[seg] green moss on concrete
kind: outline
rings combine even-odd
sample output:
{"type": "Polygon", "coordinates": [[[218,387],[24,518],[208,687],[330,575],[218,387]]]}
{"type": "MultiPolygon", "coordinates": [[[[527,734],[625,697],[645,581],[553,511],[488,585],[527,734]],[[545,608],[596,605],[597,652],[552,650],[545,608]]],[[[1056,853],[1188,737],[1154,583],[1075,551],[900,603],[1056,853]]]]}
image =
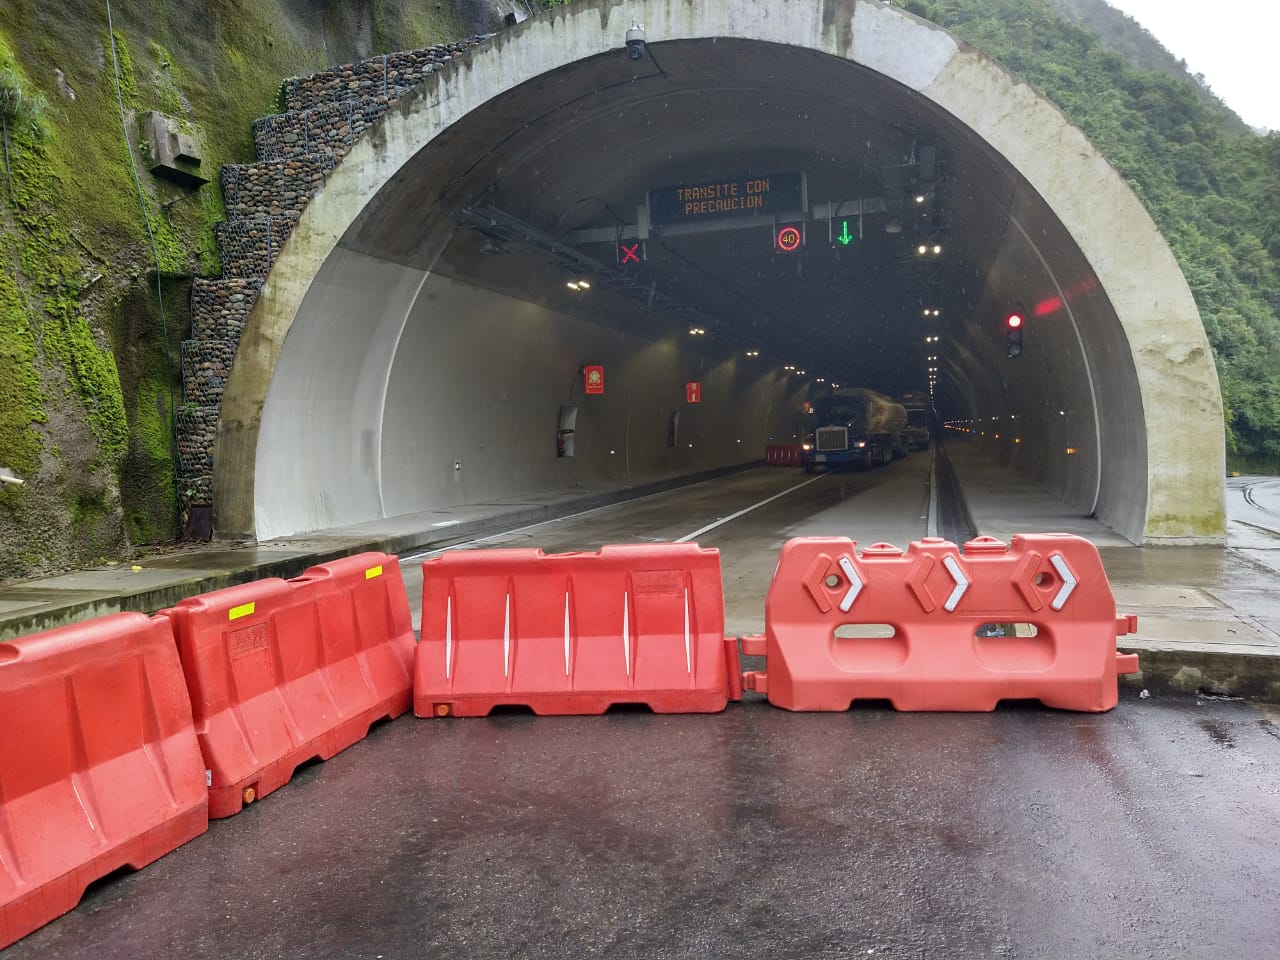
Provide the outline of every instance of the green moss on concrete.
{"type": "MultiPolygon", "coordinates": [[[[43,409],[43,395],[39,377],[34,368],[36,353],[35,332],[16,283],[12,278],[12,266],[6,257],[0,254],[0,466],[8,466],[24,476],[34,472],[38,465],[42,439],[34,427],[46,419],[43,409]]],[[[13,489],[10,496],[16,496],[19,490],[13,489]]]]}
{"type": "Polygon", "coordinates": [[[165,314],[161,317],[152,286],[140,284],[131,289],[112,311],[113,331],[129,428],[128,443],[120,473],[120,486],[125,525],[132,543],[143,543],[170,538],[178,515],[174,479],[173,419],[177,396],[171,385],[178,364],[182,325],[177,316],[185,311],[190,292],[190,280],[170,279],[161,283],[165,314]],[[155,348],[167,342],[167,351],[155,348]]]}
{"type": "Polygon", "coordinates": [[[53,17],[45,0],[8,0],[0,6],[0,66],[12,66],[50,104],[42,142],[14,140],[13,194],[0,199],[0,416],[0,463],[37,474],[20,492],[0,491],[0,578],[27,575],[128,551],[130,543],[174,536],[172,422],[164,397],[180,391],[177,350],[188,329],[186,292],[192,275],[217,276],[221,269],[212,227],[226,216],[217,174],[223,164],[253,161],[252,122],[279,109],[280,81],[377,53],[417,47],[491,29],[488,7],[466,3],[419,4],[401,0],[351,0],[317,12],[283,0],[249,4],[202,0],[140,0],[113,5],[110,26],[101,0],[61,0],[53,17]],[[139,136],[139,116],[153,109],[175,118],[201,145],[200,171],[213,182],[193,192],[151,176],[139,136]],[[164,301],[163,323],[156,290],[158,272],[164,301]]]}
{"type": "Polygon", "coordinates": [[[1209,540],[1223,538],[1226,527],[1225,509],[1206,512],[1198,516],[1157,514],[1148,518],[1145,535],[1150,538],[1204,539],[1209,540]]]}

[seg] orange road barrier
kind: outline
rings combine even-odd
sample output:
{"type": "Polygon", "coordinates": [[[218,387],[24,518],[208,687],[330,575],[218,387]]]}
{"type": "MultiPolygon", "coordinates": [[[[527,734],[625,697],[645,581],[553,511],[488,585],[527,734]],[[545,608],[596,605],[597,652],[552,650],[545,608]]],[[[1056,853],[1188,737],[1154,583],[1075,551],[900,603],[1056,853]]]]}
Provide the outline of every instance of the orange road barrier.
{"type": "Polygon", "coordinates": [[[770,704],[797,711],[844,711],[857,699],[889,700],[898,711],[991,711],[1001,699],[1037,699],[1048,707],[1097,712],[1113,709],[1118,700],[1117,675],[1138,672],[1137,656],[1117,653],[1115,638],[1136,630],[1136,616],[1117,617],[1113,594],[1094,545],[1068,534],[1014,535],[1011,546],[984,536],[966,543],[963,556],[954,544],[934,537],[912,543],[906,553],[882,542],[855,553],[856,541],[838,537],[796,538],[785,544],[767,596],[765,636],[743,638],[743,654],[767,656],[765,671],[744,673],[743,687],[767,694],[770,704]]]}
{"type": "Polygon", "coordinates": [[[90,883],[122,867],[140,868],[205,832],[208,826],[204,769],[192,721],[190,704],[168,622],[138,613],[121,613],[0,643],[0,949],[74,908],[90,883]]]}
{"type": "Polygon", "coordinates": [[[311,568],[296,580],[267,579],[186,599],[162,614],[171,618],[190,692],[197,733],[208,773],[210,818],[228,817],[287,783],[299,765],[312,758],[327,759],[363,738],[375,721],[400,715],[411,707],[413,636],[407,600],[396,557],[373,552],[311,568]]]}
{"type": "Polygon", "coordinates": [[[776,445],[766,445],[765,460],[766,465],[775,466],[799,466],[802,461],[802,447],[798,444],[776,445]]]}
{"type": "Polygon", "coordinates": [[[723,637],[724,611],[718,551],[691,544],[605,545],[599,552],[546,555],[535,549],[452,551],[424,563],[422,633],[415,657],[414,708],[418,717],[482,717],[500,705],[523,705],[542,715],[599,714],[616,704],[646,704],[656,713],[718,712],[741,693],[736,641],[723,637]]]}

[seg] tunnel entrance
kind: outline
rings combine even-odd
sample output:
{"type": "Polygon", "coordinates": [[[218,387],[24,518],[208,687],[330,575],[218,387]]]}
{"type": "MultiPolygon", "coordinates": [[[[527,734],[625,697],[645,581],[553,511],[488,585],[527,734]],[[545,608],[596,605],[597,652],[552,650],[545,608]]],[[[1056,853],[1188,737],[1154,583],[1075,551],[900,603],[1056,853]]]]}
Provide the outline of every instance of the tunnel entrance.
{"type": "Polygon", "coordinates": [[[1216,375],[1195,306],[1169,250],[1135,197],[1080,133],[1024,84],[935,26],[874,2],[824,3],[811,11],[732,2],[711,11],[659,0],[628,6],[583,3],[525,22],[427,80],[342,162],[303,216],[256,304],[224,398],[214,478],[217,529],[267,537],[611,478],[677,473],[758,459],[766,442],[793,432],[801,405],[837,385],[929,393],[939,418],[972,432],[995,456],[1135,542],[1220,542],[1224,534],[1222,422],[1216,375]],[[556,456],[560,410],[576,406],[574,457],[556,456]],[[1007,348],[1005,319],[1014,309],[1027,318],[1018,357],[1007,348]],[[645,26],[645,56],[631,60],[623,47],[632,18],[645,26]],[[587,396],[586,368],[603,371],[603,393],[587,396]]]}

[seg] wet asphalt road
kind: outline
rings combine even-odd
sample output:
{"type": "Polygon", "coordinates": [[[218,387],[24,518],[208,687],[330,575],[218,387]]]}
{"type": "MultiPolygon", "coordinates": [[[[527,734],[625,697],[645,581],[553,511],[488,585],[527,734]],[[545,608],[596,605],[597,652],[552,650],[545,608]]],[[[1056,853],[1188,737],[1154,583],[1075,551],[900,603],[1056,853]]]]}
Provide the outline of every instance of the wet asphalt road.
{"type": "MultiPolygon", "coordinates": [[[[329,762],[307,767],[289,785],[145,870],[96,886],[77,910],[2,953],[3,960],[394,958],[752,957],[1277,959],[1280,955],[1280,715],[1236,702],[1125,698],[1112,713],[1087,716],[1016,705],[989,715],[907,714],[868,708],[841,714],[788,714],[750,695],[721,715],[668,717],[626,711],[601,718],[539,718],[516,714],[480,720],[396,720],[329,762]]],[[[798,472],[753,471],[724,481],[490,539],[485,545],[538,546],[549,552],[682,537],[783,491],[783,497],[696,538],[722,550],[728,632],[759,630],[763,596],[781,544],[788,536],[836,533],[903,545],[923,534],[927,458],[920,455],[868,475],[832,475],[805,486],[798,472]]],[[[408,562],[405,579],[415,606],[421,578],[408,562]]]]}
{"type": "Polygon", "coordinates": [[[1130,700],[1103,716],[1014,708],[987,715],[901,714],[876,709],[837,714],[789,714],[752,699],[719,715],[661,717],[632,711],[593,719],[508,715],[482,720],[396,720],[331,761],[301,770],[293,783],[139,873],[98,886],[78,909],[9,949],[3,960],[110,960],[114,958],[491,958],[530,957],[1220,958],[1274,960],[1280,950],[1280,728],[1256,708],[1235,702],[1130,700]]]}

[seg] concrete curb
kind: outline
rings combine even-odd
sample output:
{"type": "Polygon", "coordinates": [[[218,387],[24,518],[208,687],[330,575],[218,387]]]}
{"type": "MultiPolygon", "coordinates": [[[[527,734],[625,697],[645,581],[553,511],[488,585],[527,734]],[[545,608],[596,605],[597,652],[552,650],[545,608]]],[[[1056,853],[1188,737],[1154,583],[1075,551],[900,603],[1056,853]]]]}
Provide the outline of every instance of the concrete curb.
{"type": "Polygon", "coordinates": [[[1197,694],[1238,697],[1259,702],[1280,703],[1280,657],[1262,654],[1180,649],[1156,649],[1126,646],[1122,643],[1118,646],[1121,652],[1138,654],[1141,673],[1120,677],[1121,687],[1138,690],[1146,689],[1156,693],[1197,694]]]}

